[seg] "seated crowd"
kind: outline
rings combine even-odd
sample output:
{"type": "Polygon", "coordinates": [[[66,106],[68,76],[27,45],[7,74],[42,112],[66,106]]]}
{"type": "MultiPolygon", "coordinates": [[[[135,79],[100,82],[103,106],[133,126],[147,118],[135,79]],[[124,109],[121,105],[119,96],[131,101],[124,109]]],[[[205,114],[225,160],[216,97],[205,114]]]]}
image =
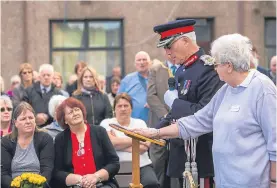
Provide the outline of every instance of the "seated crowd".
{"type": "MultiPolygon", "coordinates": [[[[117,123],[123,126],[133,127],[137,126],[143,128],[147,127],[146,123],[139,119],[131,118],[132,108],[132,101],[130,96],[126,93],[117,94],[120,86],[121,75],[107,78],[110,86],[106,88],[95,70],[83,62],[75,66],[77,80],[72,80],[68,90],[62,90],[63,80],[60,73],[54,71],[53,65],[47,64],[41,65],[38,72],[39,76],[37,80],[34,80],[34,71],[31,65],[27,63],[20,64],[19,76],[12,79],[16,83],[10,89],[8,94],[2,93],[0,98],[1,114],[1,187],[10,187],[12,180],[26,172],[39,174],[45,177],[47,181],[44,186],[53,188],[70,187],[99,188],[119,188],[115,176],[119,171],[121,161],[132,161],[131,149],[132,143],[131,139],[119,132],[110,128],[108,123],[117,123]],[[110,93],[106,94],[105,89],[110,89],[110,93]]],[[[140,160],[141,182],[145,188],[159,188],[160,186],[152,166],[148,153],[150,143],[142,142],[140,146],[140,160]]],[[[119,75],[117,66],[115,72],[119,75]]]]}

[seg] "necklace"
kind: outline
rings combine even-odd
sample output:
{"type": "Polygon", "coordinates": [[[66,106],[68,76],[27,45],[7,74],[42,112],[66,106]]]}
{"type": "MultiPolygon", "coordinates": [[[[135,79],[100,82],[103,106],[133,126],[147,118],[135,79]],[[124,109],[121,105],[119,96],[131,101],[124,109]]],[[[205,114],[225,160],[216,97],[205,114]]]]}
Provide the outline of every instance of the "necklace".
{"type": "Polygon", "coordinates": [[[77,156],[81,156],[85,154],[84,143],[84,141],[80,141],[82,142],[79,142],[79,148],[77,152],[77,156]]]}

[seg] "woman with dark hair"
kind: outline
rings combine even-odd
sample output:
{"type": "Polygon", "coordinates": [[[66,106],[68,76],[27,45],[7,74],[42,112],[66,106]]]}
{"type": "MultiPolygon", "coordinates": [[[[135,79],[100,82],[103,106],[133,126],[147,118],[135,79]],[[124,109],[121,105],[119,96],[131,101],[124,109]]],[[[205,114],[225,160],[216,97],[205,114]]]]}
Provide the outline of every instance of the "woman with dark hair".
{"type": "Polygon", "coordinates": [[[111,105],[112,107],[114,104],[114,100],[118,91],[120,87],[120,83],[121,81],[119,77],[113,77],[111,80],[111,84],[110,89],[111,87],[111,93],[108,93],[107,95],[111,105]]]}
{"type": "Polygon", "coordinates": [[[73,93],[73,97],[78,99],[79,100],[85,105],[87,113],[86,120],[87,120],[89,124],[99,125],[101,121],[107,118],[111,118],[113,115],[112,108],[107,95],[101,90],[98,79],[97,73],[94,69],[89,67],[85,67],[82,71],[79,78],[78,79],[78,86],[79,88],[73,93]]]}
{"type": "MultiPolygon", "coordinates": [[[[143,120],[134,118],[131,117],[132,110],[133,106],[131,97],[126,93],[121,93],[115,97],[114,104],[115,117],[110,119],[106,119],[101,122],[100,126],[105,128],[109,136],[111,141],[114,146],[119,157],[120,161],[127,161],[132,162],[132,139],[124,134],[124,133],[117,130],[109,126],[109,124],[117,124],[127,128],[127,129],[138,128],[147,128],[146,124],[143,120]]],[[[150,142],[140,142],[140,181],[144,188],[159,188],[160,186],[155,173],[153,169],[152,162],[149,157],[148,150],[150,146],[150,142]]]]}
{"type": "Polygon", "coordinates": [[[26,172],[40,174],[46,178],[48,183],[50,182],[54,165],[54,149],[53,140],[50,135],[44,132],[40,131],[36,128],[35,117],[35,113],[31,105],[25,102],[21,102],[16,108],[13,115],[14,128],[10,134],[2,138],[1,143],[1,187],[6,188],[10,187],[12,179],[26,172]]]}
{"type": "MultiPolygon", "coordinates": [[[[79,77],[81,73],[83,68],[87,66],[87,63],[85,62],[81,61],[79,62],[75,65],[74,70],[75,76],[76,74],[78,78],[79,77]]],[[[68,83],[66,86],[66,90],[69,94],[71,97],[73,93],[76,89],[77,91],[78,86],[78,82],[77,80],[72,83],[68,83]]]]}
{"type": "Polygon", "coordinates": [[[119,170],[119,159],[109,138],[104,128],[97,126],[92,126],[86,123],[86,110],[84,105],[76,99],[70,97],[61,103],[56,110],[58,124],[65,129],[65,130],[56,136],[55,141],[55,164],[54,177],[55,181],[53,187],[59,188],[76,185],[86,188],[93,188],[97,187],[106,188],[117,188],[118,186],[114,177],[119,170]]]}

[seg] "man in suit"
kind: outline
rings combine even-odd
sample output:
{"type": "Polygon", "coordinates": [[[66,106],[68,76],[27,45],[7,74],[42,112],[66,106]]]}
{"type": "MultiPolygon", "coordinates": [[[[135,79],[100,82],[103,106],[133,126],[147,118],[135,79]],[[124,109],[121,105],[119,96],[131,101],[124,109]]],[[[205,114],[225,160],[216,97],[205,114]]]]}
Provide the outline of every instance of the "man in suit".
{"type": "Polygon", "coordinates": [[[53,122],[53,118],[49,115],[48,104],[50,100],[50,98],[54,95],[62,95],[62,94],[59,89],[55,87],[55,85],[51,82],[53,82],[54,70],[53,66],[49,64],[42,64],[39,69],[40,80],[29,87],[25,89],[23,96],[23,101],[28,102],[34,109],[36,113],[36,125],[42,128],[43,127],[52,123],[53,122]]]}
{"type": "MultiPolygon", "coordinates": [[[[163,63],[158,60],[153,60],[153,64],[149,72],[148,84],[147,97],[147,102],[150,108],[149,113],[149,126],[154,128],[156,124],[158,124],[161,118],[162,118],[169,112],[169,108],[164,102],[164,93],[168,90],[168,86],[167,82],[169,77],[173,77],[179,65],[175,65],[175,61],[165,54],[165,51],[163,50],[164,54],[168,60],[163,63]]],[[[168,157],[168,151],[166,147],[162,147],[154,144],[152,144],[150,148],[150,157],[153,163],[154,170],[156,174],[162,188],[168,188],[171,182],[171,187],[178,187],[179,182],[175,178],[170,181],[168,176],[166,176],[168,157]],[[177,182],[177,186],[176,185],[177,182]]]]}

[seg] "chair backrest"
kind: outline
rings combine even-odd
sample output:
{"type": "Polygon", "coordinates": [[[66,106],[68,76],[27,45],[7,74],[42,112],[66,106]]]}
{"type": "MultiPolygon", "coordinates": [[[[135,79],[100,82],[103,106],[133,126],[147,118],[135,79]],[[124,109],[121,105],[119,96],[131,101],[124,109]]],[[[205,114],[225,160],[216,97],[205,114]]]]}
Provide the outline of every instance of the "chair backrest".
{"type": "Polygon", "coordinates": [[[132,181],[132,162],[130,161],[124,161],[120,162],[120,168],[119,172],[115,177],[120,187],[121,188],[129,188],[129,185],[132,181]]]}

